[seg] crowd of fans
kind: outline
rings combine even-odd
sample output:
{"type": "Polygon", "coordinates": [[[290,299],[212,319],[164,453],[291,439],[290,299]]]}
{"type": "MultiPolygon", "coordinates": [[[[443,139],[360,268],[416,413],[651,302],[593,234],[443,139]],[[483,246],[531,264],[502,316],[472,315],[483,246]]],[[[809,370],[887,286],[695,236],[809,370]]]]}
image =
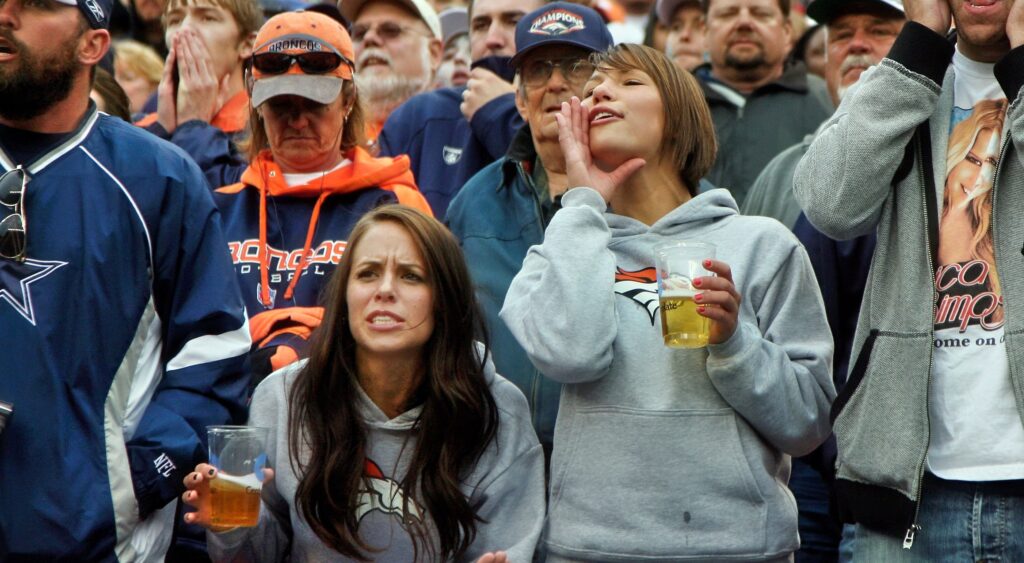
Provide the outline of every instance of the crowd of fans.
{"type": "Polygon", "coordinates": [[[0,333],[8,341],[0,369],[0,561],[680,561],[1024,561],[1024,317],[1013,314],[1024,295],[1024,108],[1024,1],[992,0],[468,0],[0,0],[0,333]],[[270,430],[260,516],[255,527],[221,528],[211,520],[211,485],[219,476],[207,455],[206,426],[244,423],[270,430]],[[693,300],[710,327],[707,347],[683,350],[663,345],[653,248],[666,241],[712,242],[693,300]]]}

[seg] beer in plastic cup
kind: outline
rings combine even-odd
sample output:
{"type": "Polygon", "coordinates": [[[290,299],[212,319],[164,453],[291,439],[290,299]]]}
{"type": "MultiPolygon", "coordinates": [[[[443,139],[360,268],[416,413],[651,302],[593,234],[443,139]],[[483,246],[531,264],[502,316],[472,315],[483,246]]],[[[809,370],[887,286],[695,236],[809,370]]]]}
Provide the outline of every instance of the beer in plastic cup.
{"type": "Polygon", "coordinates": [[[692,284],[695,278],[715,275],[703,267],[703,260],[715,258],[715,246],[708,243],[684,241],[660,243],[654,247],[662,330],[665,345],[674,348],[700,348],[707,345],[709,338],[709,319],[697,313],[698,304],[694,300],[694,296],[701,291],[692,284]]]}
{"type": "Polygon", "coordinates": [[[219,527],[250,527],[258,524],[263,474],[267,459],[266,448],[268,430],[264,428],[241,426],[208,426],[209,456],[210,464],[217,468],[217,476],[210,481],[211,523],[219,527]]]}

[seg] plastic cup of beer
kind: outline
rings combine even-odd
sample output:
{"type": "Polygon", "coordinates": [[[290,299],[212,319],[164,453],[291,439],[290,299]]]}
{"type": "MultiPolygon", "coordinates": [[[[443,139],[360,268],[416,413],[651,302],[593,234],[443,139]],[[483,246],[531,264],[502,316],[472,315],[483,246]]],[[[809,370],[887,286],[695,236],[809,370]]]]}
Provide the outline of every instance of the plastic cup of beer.
{"type": "Polygon", "coordinates": [[[692,349],[705,347],[709,339],[709,319],[697,313],[698,304],[694,300],[694,296],[701,291],[692,284],[696,278],[715,275],[703,267],[704,260],[715,258],[715,245],[708,243],[692,241],[677,241],[658,244],[654,249],[661,320],[664,343],[667,347],[692,349]]]}
{"type": "Polygon", "coordinates": [[[267,459],[266,449],[268,428],[241,426],[207,426],[209,447],[209,463],[217,469],[217,476],[210,481],[211,523],[218,527],[250,527],[258,525],[262,485],[267,459]]]}

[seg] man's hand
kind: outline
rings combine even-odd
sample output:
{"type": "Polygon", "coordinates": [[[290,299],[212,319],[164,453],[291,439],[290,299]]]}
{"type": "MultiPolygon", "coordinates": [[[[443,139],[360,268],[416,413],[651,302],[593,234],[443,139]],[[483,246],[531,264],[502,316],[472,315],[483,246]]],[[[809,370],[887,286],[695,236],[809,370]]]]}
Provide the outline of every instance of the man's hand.
{"type": "Polygon", "coordinates": [[[925,26],[939,34],[944,36],[949,32],[951,21],[951,12],[947,0],[905,0],[903,4],[907,19],[925,26]]]}
{"type": "Polygon", "coordinates": [[[1024,1],[1015,1],[1012,5],[1006,23],[1006,33],[1012,49],[1024,44],[1024,1]]]}
{"type": "Polygon", "coordinates": [[[174,44],[172,40],[165,63],[162,76],[157,91],[157,121],[168,133],[172,133],[176,128],[177,124],[176,107],[177,86],[176,81],[176,57],[174,44]]]}
{"type": "Polygon", "coordinates": [[[190,29],[180,30],[175,37],[175,46],[179,71],[179,82],[177,92],[176,109],[177,125],[192,120],[199,120],[209,123],[222,104],[221,96],[222,88],[228,77],[217,77],[214,71],[210,54],[205,44],[198,34],[190,29]]]}
{"type": "Polygon", "coordinates": [[[507,93],[514,93],[514,87],[492,72],[483,68],[472,69],[463,96],[463,101],[459,108],[467,120],[471,120],[473,116],[479,109],[492,100],[507,93]]]}

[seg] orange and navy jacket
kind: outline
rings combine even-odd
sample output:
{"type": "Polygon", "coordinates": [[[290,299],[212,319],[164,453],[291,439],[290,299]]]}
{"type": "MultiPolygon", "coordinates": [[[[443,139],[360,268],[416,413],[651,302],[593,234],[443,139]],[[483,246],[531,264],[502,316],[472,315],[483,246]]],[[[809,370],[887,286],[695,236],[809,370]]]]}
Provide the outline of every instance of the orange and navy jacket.
{"type": "Polygon", "coordinates": [[[244,172],[240,182],[217,189],[214,198],[221,211],[223,227],[249,316],[254,349],[270,349],[270,368],[277,369],[303,355],[305,341],[322,316],[318,298],[345,250],[350,230],[364,213],[384,203],[400,203],[431,213],[430,207],[417,188],[406,156],[391,158],[375,158],[362,148],[354,148],[346,155],[350,163],[303,185],[289,187],[269,151],[263,151],[244,172]]]}
{"type": "Polygon", "coordinates": [[[211,189],[238,181],[247,164],[245,156],[236,149],[236,142],[248,135],[249,98],[246,92],[242,91],[231,98],[221,107],[209,123],[199,120],[192,120],[181,124],[170,134],[157,121],[157,113],[150,113],[139,120],[134,124],[163,139],[171,142],[186,152],[200,167],[211,189]]]}

